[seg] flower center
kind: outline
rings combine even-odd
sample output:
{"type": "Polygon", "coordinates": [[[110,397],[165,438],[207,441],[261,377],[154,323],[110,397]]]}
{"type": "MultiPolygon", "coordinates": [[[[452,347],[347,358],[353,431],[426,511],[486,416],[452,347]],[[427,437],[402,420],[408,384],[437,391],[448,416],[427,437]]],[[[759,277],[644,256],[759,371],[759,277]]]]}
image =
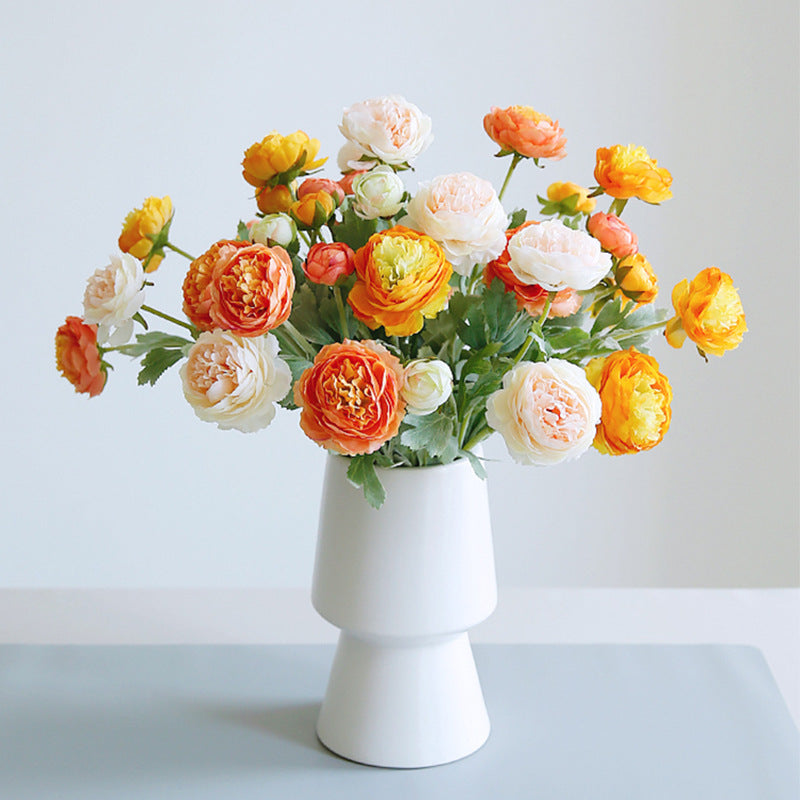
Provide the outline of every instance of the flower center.
{"type": "Polygon", "coordinates": [[[225,347],[211,345],[194,355],[190,360],[187,367],[187,376],[190,384],[195,391],[208,395],[211,402],[216,402],[210,395],[212,393],[221,397],[229,395],[238,386],[237,365],[230,360],[230,351],[225,347]]]}
{"type": "Polygon", "coordinates": [[[577,396],[555,380],[540,379],[533,388],[532,395],[534,414],[547,438],[567,444],[575,443],[586,428],[586,413],[577,396]]]}
{"type": "Polygon", "coordinates": [[[375,412],[376,394],[366,369],[363,364],[345,358],[338,366],[336,371],[329,374],[322,383],[322,388],[325,398],[325,405],[345,414],[349,418],[362,422],[373,417],[375,412]]]}
{"type": "Polygon", "coordinates": [[[405,279],[416,274],[422,265],[426,254],[424,245],[420,241],[396,236],[383,238],[381,242],[376,245],[372,253],[372,259],[384,290],[392,290],[405,279]]]}

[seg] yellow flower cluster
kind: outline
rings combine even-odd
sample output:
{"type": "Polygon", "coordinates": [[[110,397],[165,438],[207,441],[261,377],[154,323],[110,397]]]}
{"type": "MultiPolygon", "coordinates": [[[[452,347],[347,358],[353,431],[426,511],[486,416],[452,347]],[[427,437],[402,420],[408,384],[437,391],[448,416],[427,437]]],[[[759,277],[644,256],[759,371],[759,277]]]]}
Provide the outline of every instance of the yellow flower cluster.
{"type": "Polygon", "coordinates": [[[120,250],[130,254],[142,261],[147,261],[146,271],[151,272],[156,270],[163,258],[163,251],[151,253],[154,244],[153,240],[171,220],[173,213],[173,207],[169,195],[162,198],[152,197],[146,198],[142,207],[133,210],[126,215],[118,242],[120,250]]]}

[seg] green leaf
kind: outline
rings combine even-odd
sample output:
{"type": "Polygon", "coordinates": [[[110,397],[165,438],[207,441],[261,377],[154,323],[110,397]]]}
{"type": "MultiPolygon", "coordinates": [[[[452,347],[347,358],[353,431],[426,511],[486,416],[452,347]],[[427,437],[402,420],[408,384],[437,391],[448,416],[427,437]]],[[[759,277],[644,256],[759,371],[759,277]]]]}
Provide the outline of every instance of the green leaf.
{"type": "Polygon", "coordinates": [[[474,472],[480,479],[485,480],[487,476],[485,468],[480,458],[470,451],[464,450],[460,450],[459,455],[467,458],[470,462],[474,472]]]}
{"type": "Polygon", "coordinates": [[[620,322],[622,318],[622,298],[616,298],[605,304],[599,313],[591,329],[591,335],[594,336],[599,332],[620,322]]]}
{"type": "MultiPolygon", "coordinates": [[[[314,289],[306,282],[296,290],[292,300],[293,305],[290,320],[300,333],[311,342],[318,345],[325,345],[333,343],[335,339],[331,331],[322,325],[323,321],[319,312],[319,301],[314,289]]],[[[322,290],[328,291],[327,287],[321,286],[322,290]]]]}
{"type": "Polygon", "coordinates": [[[335,222],[329,227],[335,241],[348,244],[352,249],[357,250],[365,245],[369,239],[378,229],[378,222],[374,220],[365,220],[359,217],[349,204],[342,207],[342,222],[335,222]]]}
{"type": "Polygon", "coordinates": [[[238,223],[237,232],[237,239],[240,241],[250,241],[249,231],[246,225],[241,219],[238,223]]]}
{"type": "Polygon", "coordinates": [[[134,357],[138,357],[156,348],[179,349],[183,349],[193,344],[192,341],[182,337],[157,331],[154,331],[136,335],[136,343],[128,344],[120,347],[119,351],[126,355],[134,357]]]}
{"type": "MultiPolygon", "coordinates": [[[[567,350],[589,339],[589,334],[584,330],[580,328],[574,328],[570,329],[557,329],[557,333],[551,336],[545,336],[552,348],[557,351],[562,350],[567,350]]],[[[546,325],[545,333],[549,332],[546,325]]]]}
{"type": "Polygon", "coordinates": [[[513,211],[510,216],[508,227],[509,230],[521,226],[527,219],[527,210],[523,208],[520,208],[513,211]]]}
{"type": "Polygon", "coordinates": [[[451,446],[454,435],[454,423],[451,418],[438,411],[430,414],[422,416],[407,414],[404,420],[404,425],[408,426],[401,435],[400,443],[415,450],[425,450],[432,456],[436,457],[443,456],[451,446]]]}
{"type": "Polygon", "coordinates": [[[138,376],[138,384],[141,385],[148,383],[152,386],[167,369],[182,359],[185,356],[182,350],[176,349],[154,348],[147,353],[142,362],[142,368],[138,376]]]}
{"type": "Polygon", "coordinates": [[[376,509],[380,508],[385,500],[386,493],[375,470],[373,454],[353,456],[347,472],[347,478],[354,486],[362,488],[365,498],[369,505],[376,509]]]}

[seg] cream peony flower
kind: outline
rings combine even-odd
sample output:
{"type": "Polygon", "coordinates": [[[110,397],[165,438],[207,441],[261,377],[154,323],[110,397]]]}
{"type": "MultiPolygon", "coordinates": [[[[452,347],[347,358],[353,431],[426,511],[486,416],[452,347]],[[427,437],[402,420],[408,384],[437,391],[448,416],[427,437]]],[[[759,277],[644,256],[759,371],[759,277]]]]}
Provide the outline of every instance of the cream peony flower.
{"type": "Polygon", "coordinates": [[[577,458],[591,446],[601,414],[601,402],[597,392],[588,381],[583,370],[564,360],[552,359],[542,363],[521,362],[504,376],[503,387],[488,397],[486,418],[490,426],[502,434],[513,460],[523,464],[548,465],[577,458]]]}
{"type": "Polygon", "coordinates": [[[422,183],[407,207],[408,216],[402,220],[403,224],[428,235],[441,245],[456,272],[468,276],[475,264],[485,264],[502,253],[506,245],[507,216],[491,183],[470,173],[456,173],[435,178],[431,183],[422,183]]]}
{"type": "Polygon", "coordinates": [[[294,220],[287,214],[278,212],[269,214],[262,218],[255,221],[249,228],[249,239],[254,242],[271,246],[275,244],[286,247],[292,243],[297,235],[297,229],[294,220]]]}
{"type": "Polygon", "coordinates": [[[274,403],[286,396],[291,384],[291,374],[288,366],[278,355],[279,344],[274,334],[244,338],[227,331],[218,329],[201,334],[189,352],[187,361],[180,370],[184,394],[197,416],[204,421],[216,422],[220,429],[236,429],[243,432],[254,432],[267,426],[275,416],[274,403]]]}
{"type": "Polygon", "coordinates": [[[434,411],[447,401],[452,393],[453,377],[450,367],[445,363],[439,360],[416,359],[407,364],[404,371],[404,384],[400,395],[407,404],[407,412],[416,415],[426,415],[434,411]]]}
{"type": "Polygon", "coordinates": [[[359,175],[353,180],[353,209],[358,216],[364,219],[375,219],[381,217],[390,217],[397,213],[402,207],[402,200],[405,189],[402,180],[389,166],[381,165],[369,171],[359,175]]]}
{"type": "Polygon", "coordinates": [[[348,141],[343,147],[338,160],[340,168],[363,169],[371,162],[379,161],[394,166],[408,164],[430,145],[432,138],[430,117],[422,113],[419,108],[397,95],[391,95],[357,103],[344,110],[340,130],[348,141]],[[368,156],[368,161],[358,160],[363,156],[368,156]]]}
{"type": "Polygon", "coordinates": [[[548,220],[538,224],[525,226],[508,241],[509,267],[516,277],[526,285],[537,284],[550,291],[559,291],[568,287],[579,291],[593,288],[610,270],[612,262],[610,254],[602,252],[599,241],[583,231],[572,229],[557,220],[548,220]]]}
{"type": "Polygon", "coordinates": [[[144,285],[144,274],[141,261],[126,253],[110,256],[110,264],[98,270],[88,279],[83,301],[85,322],[98,325],[97,338],[99,343],[117,346],[128,342],[133,332],[133,316],[140,311],[145,299],[144,285]]]}

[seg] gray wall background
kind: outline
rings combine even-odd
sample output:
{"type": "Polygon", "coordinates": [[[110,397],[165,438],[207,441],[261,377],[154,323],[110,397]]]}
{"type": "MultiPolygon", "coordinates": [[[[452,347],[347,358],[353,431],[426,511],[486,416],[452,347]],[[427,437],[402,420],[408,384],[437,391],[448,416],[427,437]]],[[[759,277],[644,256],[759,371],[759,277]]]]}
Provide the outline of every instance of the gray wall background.
{"type": "MultiPolygon", "coordinates": [[[[674,176],[674,198],[658,209],[634,202],[625,213],[660,278],[660,305],[668,305],[673,283],[713,264],[735,276],[751,328],[740,349],[706,365],[688,348],[677,352],[658,342],[653,351],[675,389],[672,430],[658,449],[636,457],[610,458],[591,452],[575,463],[545,470],[514,466],[499,439],[487,446],[499,581],[506,586],[798,586],[798,11],[796,2],[546,3],[339,2],[335,4],[142,2],[134,6],[87,2],[15,4],[6,8],[0,33],[3,275],[2,508],[0,586],[303,586],[309,584],[324,454],[298,431],[296,415],[281,412],[272,427],[254,436],[221,431],[194,418],[173,371],[153,389],[135,386],[136,366],[118,358],[105,393],[95,400],[76,396],[54,369],[53,335],[67,314],[80,314],[84,281],[113,251],[124,214],[151,194],[170,194],[177,209],[172,238],[197,254],[254,211],[239,166],[243,149],[273,128],[286,133],[301,128],[320,139],[334,175],[341,109],[352,102],[395,91],[405,95],[433,118],[435,139],[407,184],[464,168],[500,183],[506,163],[498,161],[480,123],[490,105],[529,104],[561,120],[569,140],[569,157],[542,172],[523,164],[509,189],[507,206],[528,205],[555,179],[591,183],[596,146],[632,142],[643,144],[674,176]]],[[[158,271],[149,304],[177,312],[185,261],[171,255],[158,271]]]]}

